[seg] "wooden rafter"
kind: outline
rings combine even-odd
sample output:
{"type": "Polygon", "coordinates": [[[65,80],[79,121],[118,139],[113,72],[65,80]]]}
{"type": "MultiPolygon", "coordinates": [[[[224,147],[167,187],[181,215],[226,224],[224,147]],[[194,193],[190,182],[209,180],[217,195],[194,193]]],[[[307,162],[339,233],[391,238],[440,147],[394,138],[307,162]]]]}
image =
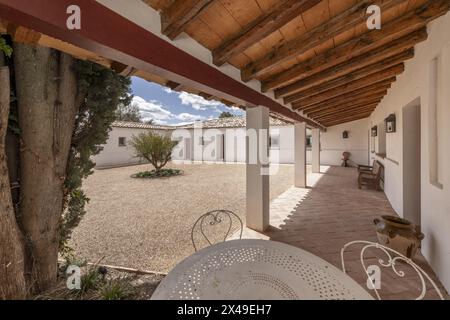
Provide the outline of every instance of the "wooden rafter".
{"type": "Polygon", "coordinates": [[[181,90],[182,89],[182,85],[179,83],[172,81],[167,81],[165,85],[166,86],[172,90],[177,91],[181,90]]]}
{"type": "Polygon", "coordinates": [[[338,114],[327,117],[322,118],[317,120],[320,121],[326,122],[333,121],[337,121],[341,119],[352,119],[356,117],[363,116],[369,116],[375,109],[376,105],[372,105],[374,106],[370,106],[364,110],[362,110],[358,112],[350,112],[343,114],[345,113],[338,115],[338,114]]]}
{"type": "Polygon", "coordinates": [[[279,2],[278,6],[267,14],[256,20],[251,23],[241,32],[229,40],[225,42],[213,51],[213,60],[215,64],[220,66],[234,56],[255,44],[279,29],[306,11],[310,9],[320,2],[322,0],[284,0],[279,2]]]}
{"type": "Polygon", "coordinates": [[[293,94],[284,98],[285,103],[300,102],[304,105],[308,105],[324,101],[330,98],[338,96],[344,93],[347,93],[370,85],[394,77],[400,74],[404,71],[404,64],[402,63],[392,67],[388,68],[379,72],[368,76],[337,87],[333,87],[331,90],[323,91],[319,88],[317,88],[316,94],[310,95],[309,96],[302,93],[293,94]]]}
{"type": "Polygon", "coordinates": [[[379,98],[378,100],[368,101],[365,103],[360,104],[344,109],[338,110],[334,110],[324,113],[326,112],[317,115],[311,116],[312,118],[318,120],[316,121],[320,121],[325,118],[334,116],[339,115],[343,115],[347,113],[360,113],[363,111],[367,111],[365,110],[373,108],[372,109],[379,104],[381,100],[379,98]]]}
{"type": "Polygon", "coordinates": [[[367,18],[366,11],[367,7],[373,4],[377,4],[381,6],[382,10],[386,10],[405,1],[406,0],[389,0],[385,1],[379,0],[364,0],[358,2],[356,5],[329,20],[303,35],[295,39],[284,44],[267,54],[262,58],[257,61],[246,66],[242,73],[242,80],[248,81],[269,71],[274,66],[294,58],[322,44],[336,36],[364,22],[367,18]]]}
{"type": "Polygon", "coordinates": [[[372,103],[376,101],[381,101],[384,97],[386,95],[380,94],[376,95],[372,97],[363,99],[352,102],[342,104],[331,107],[321,109],[313,111],[307,113],[309,117],[316,117],[320,115],[326,114],[349,109],[352,108],[363,105],[368,105],[366,104],[372,103]]]}
{"type": "Polygon", "coordinates": [[[358,80],[373,74],[377,73],[381,70],[387,69],[414,57],[414,49],[412,49],[379,62],[368,66],[343,76],[321,84],[313,86],[313,83],[305,81],[306,84],[304,86],[299,82],[278,90],[275,93],[275,97],[279,98],[296,93],[307,96],[329,90],[336,87],[341,86],[353,81],[358,80]]]}
{"type": "Polygon", "coordinates": [[[161,17],[162,33],[167,36],[171,39],[175,39],[178,35],[182,33],[189,24],[191,22],[197,18],[201,12],[207,9],[215,0],[174,0],[172,4],[161,13],[161,17]]]}
{"type": "MultiPolygon", "coordinates": [[[[426,28],[422,28],[422,29],[375,49],[367,53],[340,64],[319,72],[309,71],[312,75],[307,78],[303,78],[295,82],[302,86],[306,86],[325,82],[352,72],[356,70],[367,66],[371,64],[376,63],[394,55],[401,53],[412,48],[418,43],[426,40],[428,35],[426,28]]],[[[266,92],[272,89],[276,89],[288,85],[304,75],[303,73],[297,73],[289,72],[287,73],[281,73],[262,82],[262,91],[266,92]]]]}
{"type": "Polygon", "coordinates": [[[111,63],[111,69],[115,71],[117,73],[121,75],[126,77],[130,77],[135,75],[137,71],[138,70],[130,66],[125,65],[119,62],[114,61],[114,62],[111,63]]]}
{"type": "Polygon", "coordinates": [[[450,5],[447,0],[433,0],[427,2],[424,6],[409,12],[395,20],[385,24],[381,30],[370,31],[356,38],[350,40],[311,59],[300,63],[283,72],[276,75],[268,80],[278,83],[293,81],[306,78],[350,60],[364,54],[368,54],[372,51],[382,46],[397,40],[402,37],[410,33],[425,27],[428,22],[446,13],[449,9],[450,5]]]}
{"type": "Polygon", "coordinates": [[[303,110],[304,113],[312,117],[322,113],[331,112],[329,111],[345,109],[353,106],[366,103],[369,101],[379,100],[383,98],[387,94],[387,90],[383,90],[385,91],[375,92],[370,94],[363,97],[359,97],[351,99],[349,99],[345,102],[341,103],[328,104],[324,106],[323,105],[315,106],[314,108],[308,109],[303,110]]]}
{"type": "Polygon", "coordinates": [[[366,95],[371,92],[377,90],[384,90],[389,88],[392,82],[393,82],[397,79],[395,77],[391,77],[391,78],[369,85],[365,87],[335,96],[326,99],[326,100],[311,104],[305,104],[304,106],[302,102],[297,102],[292,104],[293,109],[305,110],[305,109],[323,104],[330,103],[339,103],[339,101],[344,101],[347,99],[354,99],[361,96],[366,95]]]}
{"type": "Polygon", "coordinates": [[[371,115],[373,111],[372,112],[368,112],[364,114],[362,114],[341,118],[335,120],[325,121],[322,123],[324,126],[329,127],[345,123],[363,119],[367,118],[371,115]]]}

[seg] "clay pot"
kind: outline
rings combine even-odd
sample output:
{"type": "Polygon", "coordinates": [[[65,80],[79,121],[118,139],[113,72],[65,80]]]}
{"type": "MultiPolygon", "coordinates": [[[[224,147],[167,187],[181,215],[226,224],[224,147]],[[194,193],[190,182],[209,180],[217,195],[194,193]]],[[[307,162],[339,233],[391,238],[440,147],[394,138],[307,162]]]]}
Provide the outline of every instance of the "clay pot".
{"type": "Polygon", "coordinates": [[[410,221],[394,216],[382,216],[382,219],[374,219],[374,223],[376,226],[376,230],[379,243],[400,253],[409,258],[414,258],[421,243],[424,238],[424,234],[419,231],[416,225],[412,224],[410,221]]]}

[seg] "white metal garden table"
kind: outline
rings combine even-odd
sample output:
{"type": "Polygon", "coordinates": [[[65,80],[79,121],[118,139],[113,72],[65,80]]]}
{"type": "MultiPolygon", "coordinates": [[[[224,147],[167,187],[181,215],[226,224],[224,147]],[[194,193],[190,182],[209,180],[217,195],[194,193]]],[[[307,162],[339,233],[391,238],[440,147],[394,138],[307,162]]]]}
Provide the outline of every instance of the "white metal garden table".
{"type": "Polygon", "coordinates": [[[278,300],[282,299],[293,300],[348,299],[373,299],[371,295],[352,279],[340,270],[317,256],[296,247],[277,242],[262,240],[232,240],[208,247],[187,258],[175,267],[159,285],[152,297],[153,300],[200,300],[278,300]]]}

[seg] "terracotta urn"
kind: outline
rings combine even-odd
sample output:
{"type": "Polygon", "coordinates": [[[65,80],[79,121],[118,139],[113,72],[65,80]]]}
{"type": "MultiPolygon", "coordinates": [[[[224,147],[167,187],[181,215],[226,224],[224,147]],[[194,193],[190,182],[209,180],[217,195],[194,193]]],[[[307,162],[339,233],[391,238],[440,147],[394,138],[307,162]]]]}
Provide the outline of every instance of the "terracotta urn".
{"type": "Polygon", "coordinates": [[[424,234],[419,231],[416,225],[407,220],[394,216],[382,216],[381,219],[374,219],[378,240],[379,243],[387,247],[397,251],[410,259],[414,258],[420,246],[421,242],[424,238],[424,234]]]}

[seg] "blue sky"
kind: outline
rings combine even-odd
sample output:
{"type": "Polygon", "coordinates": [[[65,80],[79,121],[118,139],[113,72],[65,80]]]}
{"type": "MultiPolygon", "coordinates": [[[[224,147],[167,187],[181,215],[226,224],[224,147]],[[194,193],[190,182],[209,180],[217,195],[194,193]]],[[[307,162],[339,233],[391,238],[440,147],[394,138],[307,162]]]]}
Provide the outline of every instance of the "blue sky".
{"type": "Polygon", "coordinates": [[[219,102],[215,101],[209,101],[199,96],[183,92],[177,92],[173,91],[168,88],[147,81],[133,76],[132,81],[132,89],[134,96],[133,103],[137,104],[144,120],[154,119],[155,124],[165,124],[169,125],[190,123],[196,120],[203,120],[217,118],[222,111],[227,111],[237,115],[244,115],[243,111],[235,108],[230,108],[219,102]]]}

